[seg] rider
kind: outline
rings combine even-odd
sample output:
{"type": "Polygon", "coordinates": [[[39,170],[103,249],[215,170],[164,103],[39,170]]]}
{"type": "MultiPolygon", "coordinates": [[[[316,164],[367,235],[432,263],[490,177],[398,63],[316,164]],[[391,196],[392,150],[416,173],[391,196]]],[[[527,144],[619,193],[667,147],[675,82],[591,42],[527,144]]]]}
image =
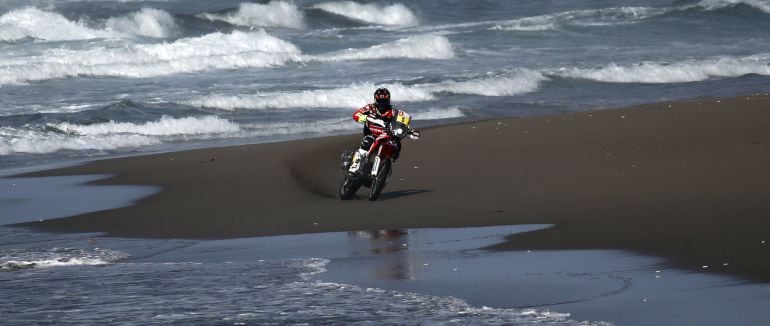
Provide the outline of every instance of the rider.
{"type": "MultiPolygon", "coordinates": [[[[348,171],[352,173],[357,172],[362,162],[366,157],[377,136],[386,131],[388,123],[394,119],[407,125],[409,125],[410,115],[405,112],[393,108],[390,103],[390,91],[386,88],[378,88],[374,93],[374,98],[375,102],[364,106],[355,111],[352,118],[357,122],[364,124],[363,132],[364,134],[360,149],[354,154],[353,161],[348,171]]],[[[398,149],[395,154],[394,160],[397,159],[400,151],[400,138],[395,137],[398,145],[398,149]]],[[[415,138],[419,135],[416,131],[412,131],[415,138]]]]}

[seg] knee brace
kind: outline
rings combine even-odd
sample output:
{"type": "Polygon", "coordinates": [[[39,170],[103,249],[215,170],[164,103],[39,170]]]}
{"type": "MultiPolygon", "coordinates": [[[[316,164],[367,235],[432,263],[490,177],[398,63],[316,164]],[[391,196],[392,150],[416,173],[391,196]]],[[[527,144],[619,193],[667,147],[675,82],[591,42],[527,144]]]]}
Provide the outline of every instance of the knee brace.
{"type": "Polygon", "coordinates": [[[363,139],[361,144],[361,148],[368,151],[374,142],[375,138],[374,137],[370,135],[366,135],[363,139]]]}

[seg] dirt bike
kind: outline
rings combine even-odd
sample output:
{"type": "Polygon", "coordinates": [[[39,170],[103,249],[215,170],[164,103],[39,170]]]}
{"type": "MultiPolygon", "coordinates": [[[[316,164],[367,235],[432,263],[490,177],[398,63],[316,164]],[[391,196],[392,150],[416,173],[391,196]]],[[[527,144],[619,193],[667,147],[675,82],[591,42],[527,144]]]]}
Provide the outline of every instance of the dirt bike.
{"type": "Polygon", "coordinates": [[[370,188],[368,198],[371,202],[377,200],[380,194],[387,183],[392,171],[392,165],[398,153],[400,140],[408,136],[410,139],[419,139],[419,132],[410,128],[408,125],[394,119],[386,126],[385,131],[376,138],[369,150],[368,155],[364,157],[357,172],[353,173],[349,171],[355,151],[344,151],[341,156],[341,167],[345,174],[339,189],[339,198],[343,200],[347,200],[352,198],[361,186],[370,188]]]}

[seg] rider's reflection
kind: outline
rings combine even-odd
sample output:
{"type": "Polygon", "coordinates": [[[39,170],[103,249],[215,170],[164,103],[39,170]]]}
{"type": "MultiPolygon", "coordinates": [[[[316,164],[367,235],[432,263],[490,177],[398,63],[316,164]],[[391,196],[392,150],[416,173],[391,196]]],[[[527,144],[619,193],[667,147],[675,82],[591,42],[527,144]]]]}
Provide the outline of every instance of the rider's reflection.
{"type": "Polygon", "coordinates": [[[384,255],[377,258],[377,262],[374,266],[374,273],[379,279],[400,280],[415,280],[415,274],[414,267],[411,261],[412,259],[408,246],[409,234],[407,230],[397,229],[387,230],[359,231],[349,233],[351,237],[358,243],[358,248],[359,254],[367,255],[384,255]]]}

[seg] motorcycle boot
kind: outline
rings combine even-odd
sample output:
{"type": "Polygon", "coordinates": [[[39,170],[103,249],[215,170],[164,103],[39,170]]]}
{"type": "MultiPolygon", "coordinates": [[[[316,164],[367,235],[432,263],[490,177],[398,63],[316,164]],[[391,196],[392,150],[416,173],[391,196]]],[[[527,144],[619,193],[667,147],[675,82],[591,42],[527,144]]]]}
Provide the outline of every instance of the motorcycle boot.
{"type": "Polygon", "coordinates": [[[353,158],[353,162],[350,167],[348,171],[351,173],[357,173],[365,160],[368,153],[365,149],[360,149],[354,154],[353,158]]]}

